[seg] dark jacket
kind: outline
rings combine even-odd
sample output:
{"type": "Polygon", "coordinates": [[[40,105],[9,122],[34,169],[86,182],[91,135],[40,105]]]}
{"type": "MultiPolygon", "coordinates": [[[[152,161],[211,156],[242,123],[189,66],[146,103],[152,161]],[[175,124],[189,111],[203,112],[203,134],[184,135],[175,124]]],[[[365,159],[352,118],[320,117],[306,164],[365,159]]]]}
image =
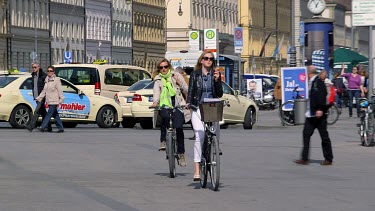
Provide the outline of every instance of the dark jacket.
{"type": "MultiPolygon", "coordinates": [[[[38,88],[38,96],[39,96],[43,89],[45,84],[45,79],[47,76],[47,75],[42,69],[42,68],[39,69],[38,82],[37,84],[38,88]]],[[[32,79],[32,89],[33,95],[34,97],[34,82],[32,79]]],[[[31,76],[34,77],[36,73],[34,72],[32,72],[31,76]]],[[[35,78],[31,78],[33,79],[35,78]]]]}
{"type": "Polygon", "coordinates": [[[319,110],[323,111],[323,113],[326,113],[328,107],[326,103],[327,91],[326,87],[323,81],[317,76],[312,83],[311,89],[309,92],[310,109],[311,115],[315,116],[316,111],[319,110]]]}
{"type": "MultiPolygon", "coordinates": [[[[188,93],[187,102],[189,104],[196,106],[198,106],[199,103],[202,95],[203,90],[203,86],[202,71],[200,68],[199,70],[191,72],[190,76],[188,93]]],[[[212,79],[211,83],[213,88],[213,97],[215,98],[219,98],[223,96],[223,92],[221,80],[221,76],[220,75],[218,81],[215,81],[213,76],[214,70],[211,70],[210,73],[212,75],[212,79]]]]}

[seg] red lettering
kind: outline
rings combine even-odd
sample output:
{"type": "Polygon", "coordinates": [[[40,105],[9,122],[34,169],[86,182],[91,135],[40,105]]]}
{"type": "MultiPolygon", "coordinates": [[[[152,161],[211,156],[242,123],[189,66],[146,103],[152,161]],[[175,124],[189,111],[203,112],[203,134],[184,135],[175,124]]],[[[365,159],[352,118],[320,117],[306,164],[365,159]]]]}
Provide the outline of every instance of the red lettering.
{"type": "Polygon", "coordinates": [[[70,104],[62,104],[61,106],[61,110],[84,110],[85,107],[86,106],[78,103],[72,103],[70,104]]]}

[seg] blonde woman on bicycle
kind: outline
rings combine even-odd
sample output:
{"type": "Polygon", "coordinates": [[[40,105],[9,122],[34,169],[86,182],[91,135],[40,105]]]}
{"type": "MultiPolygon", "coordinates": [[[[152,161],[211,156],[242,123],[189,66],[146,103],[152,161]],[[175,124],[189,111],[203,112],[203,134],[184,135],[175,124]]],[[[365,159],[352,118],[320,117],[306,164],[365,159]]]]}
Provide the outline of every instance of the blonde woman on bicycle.
{"type": "MultiPolygon", "coordinates": [[[[202,144],[204,140],[205,134],[204,124],[201,120],[199,105],[206,98],[218,98],[222,97],[223,93],[221,78],[219,71],[215,70],[215,59],[213,53],[210,51],[204,51],[200,56],[195,67],[195,71],[190,74],[189,87],[188,95],[187,100],[188,105],[192,105],[199,108],[192,111],[192,123],[195,134],[194,155],[195,170],[194,175],[194,181],[200,181],[200,172],[199,163],[201,162],[202,148],[202,144]]],[[[214,125],[216,128],[216,134],[218,141],[220,138],[220,129],[219,124],[217,121],[214,125]]]]}

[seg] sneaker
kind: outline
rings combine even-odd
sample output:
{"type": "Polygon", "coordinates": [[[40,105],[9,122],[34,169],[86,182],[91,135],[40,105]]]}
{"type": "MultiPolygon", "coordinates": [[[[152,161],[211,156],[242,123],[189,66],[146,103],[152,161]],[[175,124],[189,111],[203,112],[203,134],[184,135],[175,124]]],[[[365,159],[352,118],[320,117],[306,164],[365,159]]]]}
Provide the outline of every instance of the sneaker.
{"type": "Polygon", "coordinates": [[[160,144],[159,152],[160,151],[165,151],[166,149],[166,141],[162,141],[160,144]]]}
{"type": "Polygon", "coordinates": [[[178,154],[178,162],[180,166],[185,167],[187,165],[184,154],[178,154]]]}

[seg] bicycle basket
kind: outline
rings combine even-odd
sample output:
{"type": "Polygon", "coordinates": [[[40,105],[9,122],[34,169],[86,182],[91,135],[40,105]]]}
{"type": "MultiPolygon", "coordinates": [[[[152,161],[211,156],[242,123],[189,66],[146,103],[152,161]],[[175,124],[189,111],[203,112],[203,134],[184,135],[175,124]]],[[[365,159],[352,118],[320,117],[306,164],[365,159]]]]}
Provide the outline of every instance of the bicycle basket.
{"type": "Polygon", "coordinates": [[[222,101],[218,101],[220,102],[204,102],[201,104],[199,106],[201,116],[201,120],[204,122],[218,122],[222,120],[223,114],[223,110],[224,102],[222,101]]]}

